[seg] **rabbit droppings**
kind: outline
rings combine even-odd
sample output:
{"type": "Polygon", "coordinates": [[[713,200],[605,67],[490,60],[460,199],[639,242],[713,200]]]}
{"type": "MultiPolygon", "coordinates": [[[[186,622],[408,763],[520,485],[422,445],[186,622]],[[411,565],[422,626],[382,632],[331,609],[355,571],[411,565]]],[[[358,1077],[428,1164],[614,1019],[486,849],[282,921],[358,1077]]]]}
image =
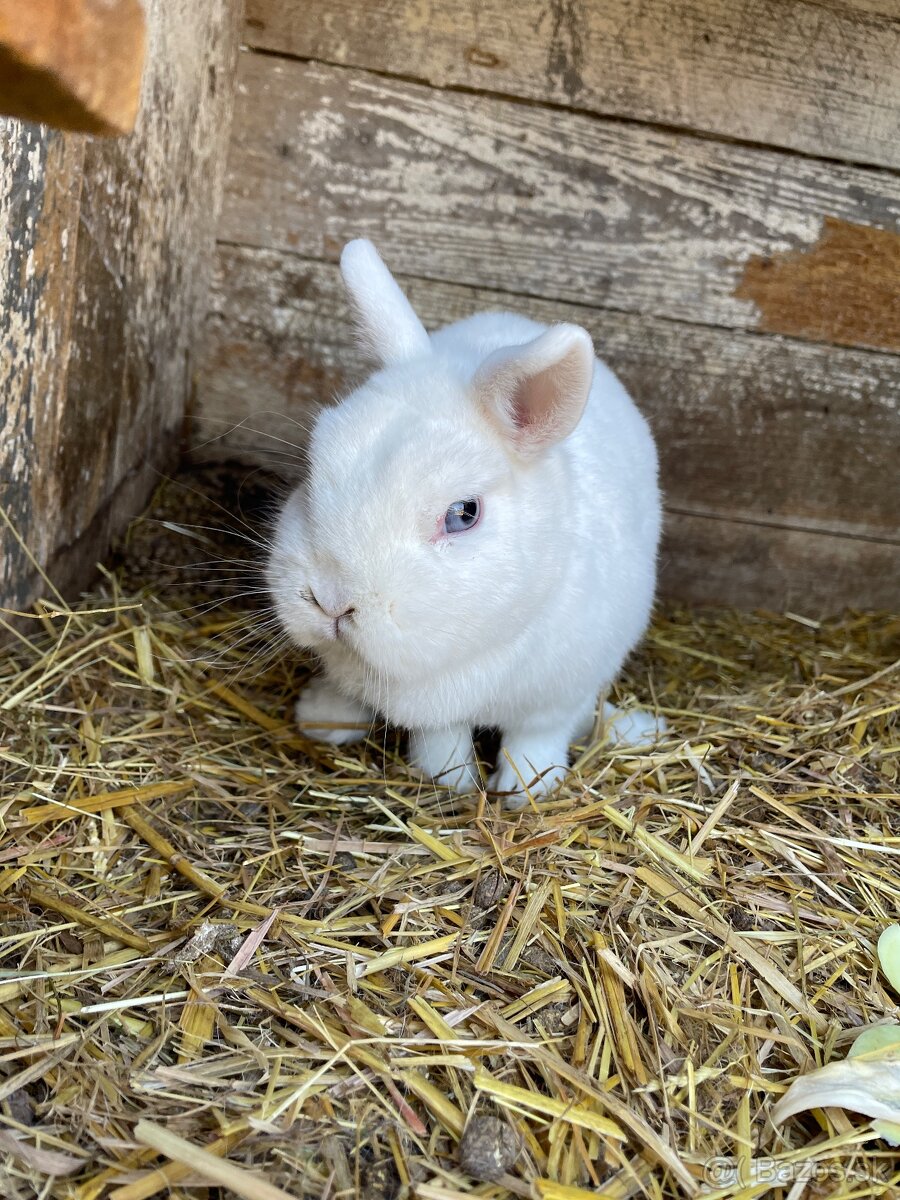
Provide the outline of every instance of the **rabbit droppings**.
{"type": "MultiPolygon", "coordinates": [[[[295,717],[309,735],[337,744],[365,736],[376,714],[410,731],[410,756],[415,768],[461,792],[481,787],[471,736],[475,727],[498,727],[502,743],[490,790],[508,793],[511,805],[550,792],[567,773],[569,745],[592,729],[598,693],[610,684],[647,627],[653,601],[661,512],[655,446],[647,424],[612,371],[595,358],[589,333],[571,323],[546,326],[512,313],[482,312],[429,335],[370,242],[356,239],[344,248],[340,266],[366,347],[382,365],[359,389],[319,415],[311,437],[309,475],[287,500],[277,522],[267,576],[280,619],[293,642],[316,653],[325,671],[302,692],[295,717]]],[[[661,725],[650,714],[603,707],[618,740],[634,742],[655,736],[661,725]]]]}

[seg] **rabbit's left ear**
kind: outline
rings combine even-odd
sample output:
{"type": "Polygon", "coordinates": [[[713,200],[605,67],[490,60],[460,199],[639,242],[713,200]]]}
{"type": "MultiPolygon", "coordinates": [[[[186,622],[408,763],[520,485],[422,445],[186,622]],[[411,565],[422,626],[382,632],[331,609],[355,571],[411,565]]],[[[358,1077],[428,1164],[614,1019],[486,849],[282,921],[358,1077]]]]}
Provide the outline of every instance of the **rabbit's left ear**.
{"type": "Polygon", "coordinates": [[[365,239],[357,239],[346,244],[341,255],[340,266],[343,279],[357,315],[361,340],[365,348],[385,366],[403,362],[430,352],[430,343],[426,332],[405,295],[383,262],[372,243],[365,239]]]}
{"type": "Polygon", "coordinates": [[[585,330],[575,325],[560,324],[552,327],[529,343],[496,351],[483,362],[473,381],[475,400],[488,417],[524,456],[531,456],[567,437],[576,427],[584,411],[592,382],[595,358],[591,338],[585,330]]]}

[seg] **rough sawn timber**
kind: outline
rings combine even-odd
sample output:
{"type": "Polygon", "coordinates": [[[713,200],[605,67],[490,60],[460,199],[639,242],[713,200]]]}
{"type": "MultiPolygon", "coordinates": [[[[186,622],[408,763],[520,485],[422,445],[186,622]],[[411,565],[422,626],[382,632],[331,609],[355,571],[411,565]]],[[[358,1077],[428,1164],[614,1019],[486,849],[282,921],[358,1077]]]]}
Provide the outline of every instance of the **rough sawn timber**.
{"type": "Polygon", "coordinates": [[[133,130],[139,102],[146,41],[146,21],[140,0],[26,0],[0,0],[0,113],[25,120],[50,123],[54,128],[101,134],[120,134],[133,130]]]}
{"type": "Polygon", "coordinates": [[[458,0],[248,0],[246,38],[250,45],[266,50],[417,78],[438,87],[459,86],[789,148],[809,154],[900,167],[900,8],[891,0],[579,0],[458,0]]]}
{"type": "MultiPolygon", "coordinates": [[[[824,347],[698,327],[402,276],[400,280],[429,329],[481,309],[512,308],[544,321],[573,320],[590,330],[599,354],[620,374],[652,424],[660,449],[668,515],[662,579],[666,591],[693,601],[783,606],[787,597],[804,612],[844,604],[892,605],[900,588],[900,543],[895,522],[900,506],[900,480],[894,466],[900,455],[900,360],[889,355],[824,347]]],[[[233,456],[277,467],[291,476],[301,460],[306,430],[319,405],[362,377],[369,367],[356,346],[337,267],[278,252],[220,245],[214,274],[200,387],[195,453],[199,457],[233,456]]]]}
{"type": "MultiPolygon", "coordinates": [[[[826,222],[849,228],[877,227],[899,241],[900,191],[891,172],[830,163],[531,105],[430,88],[348,69],[244,54],[239,65],[240,102],[235,115],[220,237],[226,241],[295,252],[311,258],[336,259],[344,240],[363,235],[373,238],[393,268],[404,273],[513,293],[734,329],[773,328],[772,318],[740,291],[747,263],[816,247],[826,222]]],[[[817,322],[811,313],[803,327],[835,341],[848,329],[853,344],[900,349],[900,287],[887,319],[877,291],[852,326],[817,322]]],[[[865,277],[875,268],[860,251],[867,243],[858,236],[846,240],[846,258],[830,265],[859,305],[866,303],[865,277]]],[[[778,294],[782,309],[790,303],[790,274],[778,294]]],[[[798,304],[807,276],[799,269],[798,304]]]]}

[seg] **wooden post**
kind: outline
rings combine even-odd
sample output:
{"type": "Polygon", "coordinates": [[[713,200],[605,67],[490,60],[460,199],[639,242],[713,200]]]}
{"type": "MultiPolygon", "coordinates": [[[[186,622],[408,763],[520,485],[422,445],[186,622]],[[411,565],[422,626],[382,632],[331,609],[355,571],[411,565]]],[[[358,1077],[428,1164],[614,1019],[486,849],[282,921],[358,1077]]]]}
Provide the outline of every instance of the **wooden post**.
{"type": "MultiPolygon", "coordinates": [[[[40,569],[66,594],[79,590],[115,535],[139,507],[178,450],[180,429],[193,381],[195,334],[203,314],[232,103],[241,11],[240,0],[145,0],[149,50],[135,132],[123,138],[91,138],[0,116],[0,608],[22,609],[47,588],[40,569]]],[[[34,12],[51,8],[46,0],[0,0],[2,18],[15,7],[18,34],[30,23],[34,12]]],[[[66,0],[59,10],[105,6],[66,0]]],[[[106,0],[107,11],[132,6],[106,0]]]]}

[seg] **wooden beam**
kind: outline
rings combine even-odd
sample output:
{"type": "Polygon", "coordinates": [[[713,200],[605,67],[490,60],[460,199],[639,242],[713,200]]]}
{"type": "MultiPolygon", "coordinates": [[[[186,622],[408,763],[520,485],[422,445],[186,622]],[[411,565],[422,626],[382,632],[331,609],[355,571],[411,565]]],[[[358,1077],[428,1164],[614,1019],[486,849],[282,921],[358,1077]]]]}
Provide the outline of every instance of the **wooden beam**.
{"type": "Polygon", "coordinates": [[[626,117],[857,162],[900,167],[900,10],[894,0],[639,0],[515,0],[331,0],[247,0],[246,40],[261,49],[420,79],[438,87],[458,86],[578,108],[607,116],[626,117]]]}
{"type": "Polygon", "coordinates": [[[139,102],[146,37],[146,21],[140,0],[0,0],[0,113],[66,130],[108,135],[130,133],[135,123],[139,102]]]}

